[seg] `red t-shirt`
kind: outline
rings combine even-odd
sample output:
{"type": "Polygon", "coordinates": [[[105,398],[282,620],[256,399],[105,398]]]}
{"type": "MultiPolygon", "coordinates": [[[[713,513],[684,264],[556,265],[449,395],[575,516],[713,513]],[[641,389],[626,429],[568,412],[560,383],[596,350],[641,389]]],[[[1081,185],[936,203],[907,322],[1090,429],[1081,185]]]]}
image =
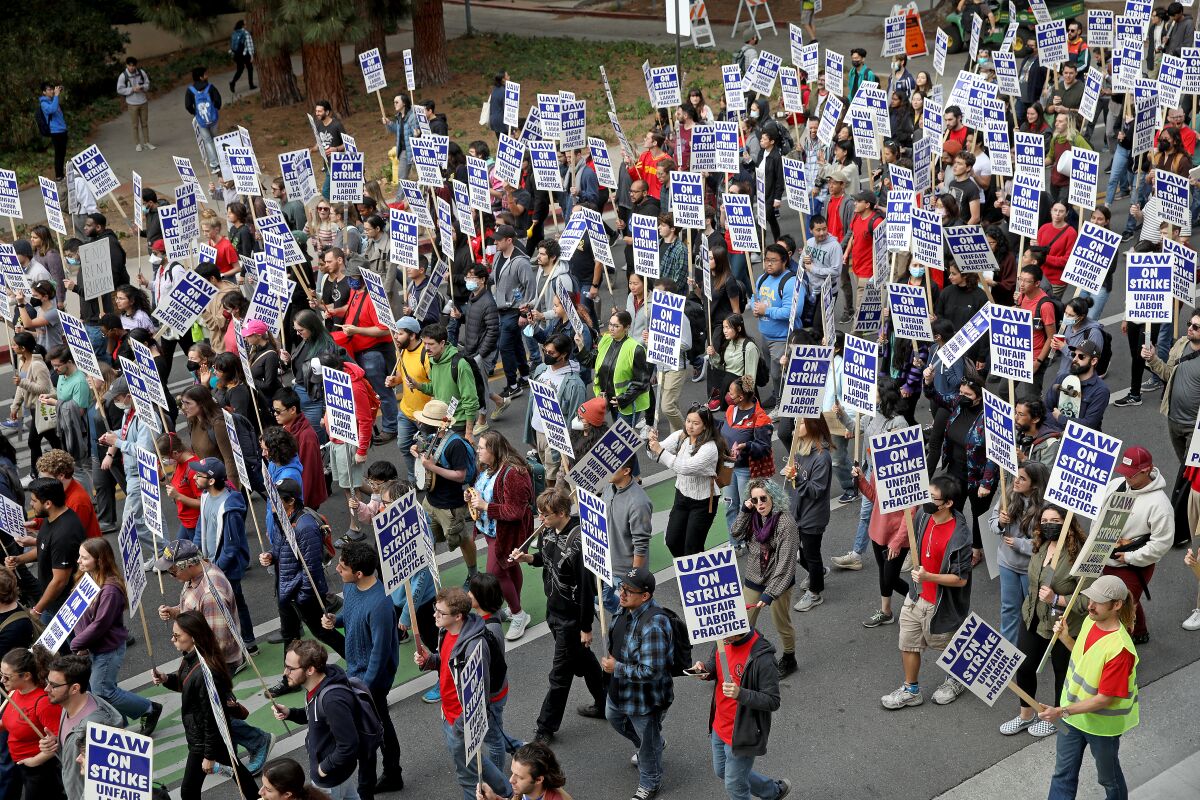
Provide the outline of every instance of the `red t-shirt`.
{"type": "Polygon", "coordinates": [[[236,249],[227,237],[221,237],[214,246],[217,252],[216,261],[216,265],[223,276],[234,271],[238,262],[238,254],[236,249]]]}
{"type": "Polygon", "coordinates": [[[11,702],[5,706],[0,722],[9,735],[8,744],[13,761],[18,761],[36,756],[40,752],[38,736],[14,706],[18,706],[42,730],[57,736],[61,717],[61,709],[50,703],[43,688],[37,687],[26,693],[14,692],[10,694],[11,702]]]}
{"type": "Polygon", "coordinates": [[[957,141],[963,149],[966,149],[966,143],[968,131],[967,127],[965,125],[955,130],[950,130],[946,132],[946,141],[957,141]]]}
{"type": "MultiPolygon", "coordinates": [[[[1134,657],[1132,653],[1123,649],[1118,655],[1106,663],[1102,673],[1098,688],[1098,693],[1111,697],[1123,698],[1129,695],[1129,678],[1134,666],[1134,657]]],[[[1091,648],[1095,643],[1105,636],[1116,631],[1106,631],[1093,624],[1084,643],[1084,652],[1091,648]]]]}
{"type": "Polygon", "coordinates": [[[829,233],[840,242],[844,237],[846,232],[843,226],[842,219],[840,211],[842,203],[847,199],[845,195],[840,195],[835,197],[831,196],[828,200],[825,214],[829,233]]]}
{"type": "Polygon", "coordinates": [[[862,278],[872,278],[874,267],[872,254],[873,246],[873,229],[878,224],[882,224],[882,219],[877,218],[876,214],[873,212],[865,218],[861,214],[856,214],[852,217],[851,226],[853,237],[851,247],[851,267],[855,275],[862,278]]]}
{"type": "MultiPolygon", "coordinates": [[[[738,703],[736,699],[726,697],[720,688],[725,681],[720,659],[717,657],[717,678],[714,691],[715,707],[713,730],[725,744],[731,745],[734,725],[738,703]]],[[[732,682],[740,686],[744,673],[745,665],[754,643],[759,635],[755,633],[741,644],[726,646],[718,642],[718,647],[724,646],[730,669],[733,676],[732,682]]]]}
{"type": "MultiPolygon", "coordinates": [[[[936,524],[931,516],[927,525],[923,539],[920,544],[921,552],[920,564],[927,572],[938,573],[942,572],[942,566],[948,543],[954,531],[956,521],[953,517],[945,523],[936,524]]],[[[939,584],[931,581],[922,583],[921,597],[931,604],[936,602],[936,595],[939,584]]]]}
{"type": "Polygon", "coordinates": [[[439,684],[443,717],[452,726],[463,711],[454,681],[450,665],[450,656],[459,635],[447,633],[439,649],[441,656],[439,666],[439,684]]]}
{"type": "Polygon", "coordinates": [[[1054,309],[1051,303],[1042,303],[1042,299],[1048,296],[1039,288],[1036,297],[1030,298],[1022,291],[1017,307],[1031,311],[1036,316],[1038,312],[1037,305],[1041,303],[1041,317],[1044,323],[1040,328],[1035,324],[1033,328],[1032,337],[1033,357],[1037,358],[1046,342],[1046,331],[1048,327],[1054,324],[1054,309]]]}
{"type": "MultiPolygon", "coordinates": [[[[194,455],[185,462],[176,462],[176,466],[171,478],[171,485],[182,495],[189,498],[199,500],[200,492],[190,475],[188,464],[201,460],[194,455]]],[[[196,528],[200,513],[199,508],[190,507],[177,500],[176,502],[178,515],[181,525],[188,528],[196,528]]]]}

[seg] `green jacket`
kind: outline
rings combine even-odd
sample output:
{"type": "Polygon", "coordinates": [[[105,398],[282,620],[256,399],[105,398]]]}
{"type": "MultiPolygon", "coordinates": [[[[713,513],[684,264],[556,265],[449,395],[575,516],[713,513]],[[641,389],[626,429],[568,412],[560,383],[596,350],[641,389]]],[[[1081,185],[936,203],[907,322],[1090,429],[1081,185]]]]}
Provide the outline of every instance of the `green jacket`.
{"type": "Polygon", "coordinates": [[[427,383],[417,382],[416,386],[418,390],[448,404],[452,398],[459,398],[459,405],[454,416],[454,424],[459,425],[476,419],[480,406],[474,373],[466,358],[460,355],[454,345],[448,343],[441,357],[427,360],[427,369],[430,379],[427,383]]]}

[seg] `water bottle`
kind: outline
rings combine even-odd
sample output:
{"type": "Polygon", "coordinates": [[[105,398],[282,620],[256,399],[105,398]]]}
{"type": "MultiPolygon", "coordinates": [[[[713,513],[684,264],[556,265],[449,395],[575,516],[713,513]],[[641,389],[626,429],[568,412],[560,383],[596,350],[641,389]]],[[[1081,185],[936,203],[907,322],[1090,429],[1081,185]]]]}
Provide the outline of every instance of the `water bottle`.
{"type": "Polygon", "coordinates": [[[212,774],[214,775],[226,777],[232,780],[236,780],[234,769],[228,765],[218,763],[214,765],[212,774]]]}

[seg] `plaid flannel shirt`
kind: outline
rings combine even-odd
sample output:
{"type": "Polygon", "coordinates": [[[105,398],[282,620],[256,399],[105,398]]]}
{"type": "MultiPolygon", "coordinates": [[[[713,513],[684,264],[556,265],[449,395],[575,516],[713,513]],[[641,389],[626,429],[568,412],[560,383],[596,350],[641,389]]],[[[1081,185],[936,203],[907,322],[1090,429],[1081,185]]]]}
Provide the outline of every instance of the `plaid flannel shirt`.
{"type": "MultiPolygon", "coordinates": [[[[214,633],[227,664],[240,664],[243,658],[237,638],[241,632],[236,629],[231,630],[223,613],[207,589],[204,574],[184,584],[180,596],[180,611],[200,611],[214,633]]],[[[239,625],[232,587],[225,575],[214,564],[205,564],[208,575],[232,619],[234,625],[239,625]]]]}
{"type": "Polygon", "coordinates": [[[645,715],[657,710],[665,710],[673,701],[673,681],[669,671],[673,644],[670,623],[666,616],[655,612],[659,607],[652,599],[634,611],[624,610],[615,618],[609,650],[617,661],[610,686],[609,698],[620,712],[633,715],[645,715]],[[616,634],[619,629],[624,635],[618,642],[616,634]]]}

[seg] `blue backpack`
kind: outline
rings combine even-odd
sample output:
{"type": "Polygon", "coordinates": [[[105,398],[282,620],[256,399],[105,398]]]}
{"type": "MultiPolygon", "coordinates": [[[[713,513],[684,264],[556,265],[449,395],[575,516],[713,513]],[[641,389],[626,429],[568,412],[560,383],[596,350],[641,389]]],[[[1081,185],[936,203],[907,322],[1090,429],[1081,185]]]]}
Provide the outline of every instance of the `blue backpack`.
{"type": "Polygon", "coordinates": [[[478,465],[475,448],[466,438],[452,430],[447,432],[447,435],[437,453],[437,464],[444,468],[450,468],[450,464],[446,459],[445,453],[451,443],[456,439],[460,440],[466,449],[468,466],[463,484],[466,487],[473,487],[478,474],[478,465]]]}
{"type": "Polygon", "coordinates": [[[243,55],[245,50],[246,36],[246,31],[243,29],[238,29],[232,32],[231,41],[231,51],[236,55],[243,55]]]}
{"type": "Polygon", "coordinates": [[[210,97],[211,84],[207,84],[202,91],[197,91],[194,85],[188,87],[188,91],[192,93],[194,101],[196,122],[202,127],[209,128],[217,123],[219,114],[210,97]]]}

